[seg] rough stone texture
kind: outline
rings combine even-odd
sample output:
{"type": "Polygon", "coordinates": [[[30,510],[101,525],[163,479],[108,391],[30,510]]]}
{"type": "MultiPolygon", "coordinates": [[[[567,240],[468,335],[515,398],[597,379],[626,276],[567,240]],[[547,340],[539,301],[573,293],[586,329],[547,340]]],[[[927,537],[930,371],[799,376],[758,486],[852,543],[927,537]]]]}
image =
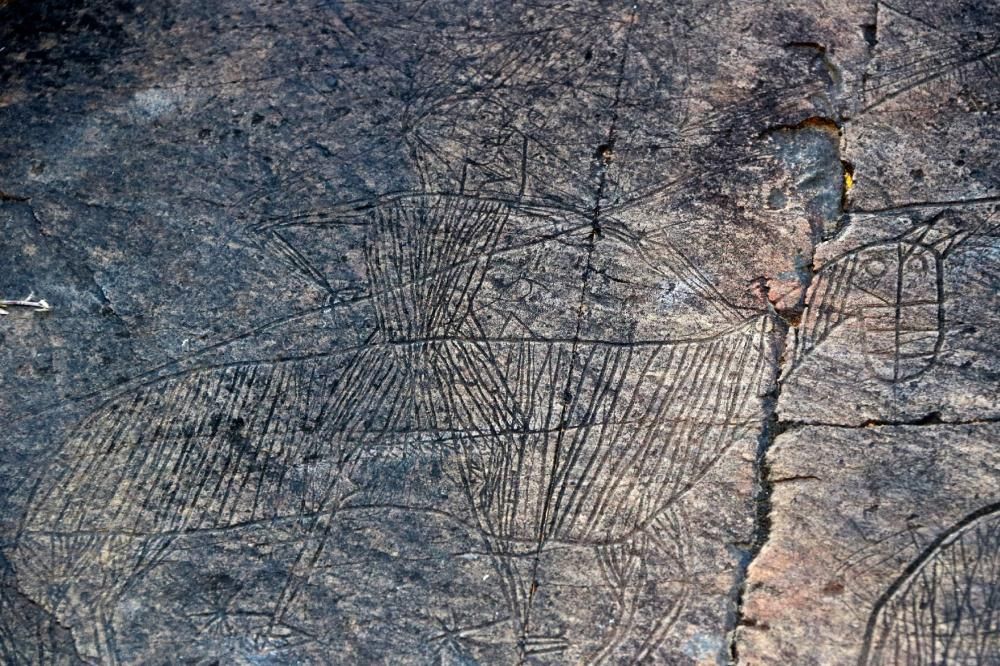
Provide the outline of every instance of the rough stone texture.
{"type": "Polygon", "coordinates": [[[994,424],[873,427],[858,428],[808,427],[793,429],[778,437],[769,452],[772,525],[770,539],[750,568],[749,592],[745,600],[741,651],[751,663],[994,663],[997,656],[996,628],[1000,618],[996,602],[1000,544],[1000,453],[995,446],[999,428],[994,424]]]}
{"type": "Polygon", "coordinates": [[[13,2],[0,3],[0,300],[43,299],[48,307],[13,302],[0,317],[0,648],[6,663],[939,663],[1000,663],[997,489],[998,356],[998,10],[989,2],[567,2],[561,3],[236,1],[13,2]]]}

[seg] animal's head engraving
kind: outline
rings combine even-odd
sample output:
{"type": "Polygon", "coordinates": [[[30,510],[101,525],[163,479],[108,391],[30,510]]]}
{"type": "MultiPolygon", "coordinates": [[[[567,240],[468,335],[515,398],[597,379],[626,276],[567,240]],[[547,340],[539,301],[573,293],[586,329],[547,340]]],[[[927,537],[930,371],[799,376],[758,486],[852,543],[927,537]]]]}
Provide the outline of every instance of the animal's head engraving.
{"type": "Polygon", "coordinates": [[[879,379],[895,382],[919,376],[933,364],[943,340],[943,288],[942,255],[938,248],[926,242],[930,227],[925,225],[899,240],[869,247],[858,252],[850,278],[862,344],[870,371],[879,379]]]}
{"type": "Polygon", "coordinates": [[[473,307],[475,298],[487,273],[490,258],[496,248],[510,213],[510,207],[500,202],[457,196],[417,196],[385,202],[373,208],[366,219],[367,233],[365,252],[368,285],[376,310],[379,330],[388,340],[410,340],[457,334],[473,307]]]}
{"type": "MultiPolygon", "coordinates": [[[[947,209],[903,229],[898,226],[906,220],[897,217],[887,224],[893,235],[858,245],[845,238],[832,247],[844,247],[841,253],[826,261],[816,272],[811,285],[800,324],[797,328],[792,369],[800,367],[816,348],[837,332],[842,356],[852,359],[859,353],[869,373],[876,378],[891,384],[919,377],[933,366],[943,346],[946,330],[947,281],[945,275],[949,255],[975,235],[981,234],[991,218],[977,220],[975,215],[960,217],[957,210],[947,209]]],[[[865,223],[870,224],[878,219],[867,217],[865,223]]],[[[871,228],[861,233],[870,236],[871,228]]]]}
{"type": "Polygon", "coordinates": [[[374,313],[375,335],[382,341],[418,341],[436,337],[461,335],[493,259],[505,235],[510,217],[517,212],[512,202],[453,193],[416,193],[389,194],[370,200],[349,202],[321,211],[267,219],[250,227],[264,249],[328,295],[328,303],[369,303],[374,313]]]}

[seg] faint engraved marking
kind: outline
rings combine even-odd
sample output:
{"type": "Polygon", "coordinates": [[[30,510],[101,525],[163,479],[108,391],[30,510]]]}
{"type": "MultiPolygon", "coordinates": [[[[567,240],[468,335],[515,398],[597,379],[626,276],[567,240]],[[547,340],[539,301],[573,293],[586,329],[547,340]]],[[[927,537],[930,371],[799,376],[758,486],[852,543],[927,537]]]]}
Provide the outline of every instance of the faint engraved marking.
{"type": "MultiPolygon", "coordinates": [[[[904,43],[898,48],[891,48],[879,53],[864,81],[865,112],[873,110],[909,92],[942,80],[953,80],[964,86],[977,81],[996,81],[999,76],[993,60],[1000,52],[1000,34],[992,33],[981,24],[962,30],[948,29],[934,24],[901,6],[879,0],[877,4],[879,12],[887,12],[907,31],[920,36],[918,44],[904,43]],[[982,76],[970,76],[968,69],[979,68],[982,76]]],[[[926,6],[936,12],[935,4],[926,6]]],[[[985,88],[982,93],[990,94],[985,88]]]]}

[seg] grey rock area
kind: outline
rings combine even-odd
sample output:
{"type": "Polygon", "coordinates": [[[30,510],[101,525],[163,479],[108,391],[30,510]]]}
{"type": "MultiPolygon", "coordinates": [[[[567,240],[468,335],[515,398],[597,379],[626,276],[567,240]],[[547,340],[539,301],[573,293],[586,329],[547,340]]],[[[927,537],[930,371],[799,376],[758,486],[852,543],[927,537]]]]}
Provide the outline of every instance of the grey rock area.
{"type": "Polygon", "coordinates": [[[20,664],[629,664],[1000,664],[1000,115],[1000,7],[990,0],[871,2],[534,2],[195,0],[62,2],[0,0],[0,663],[20,664]]]}

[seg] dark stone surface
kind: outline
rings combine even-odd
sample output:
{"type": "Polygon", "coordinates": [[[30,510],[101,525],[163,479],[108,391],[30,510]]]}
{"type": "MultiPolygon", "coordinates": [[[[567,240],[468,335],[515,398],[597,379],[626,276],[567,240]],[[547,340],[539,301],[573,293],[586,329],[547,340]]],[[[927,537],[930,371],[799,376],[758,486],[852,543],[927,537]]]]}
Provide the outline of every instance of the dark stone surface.
{"type": "Polygon", "coordinates": [[[0,1],[0,301],[0,585],[0,650],[7,663],[868,663],[999,660],[996,540],[998,390],[998,9],[989,2],[600,2],[42,1],[0,1]],[[921,594],[943,616],[934,623],[905,609],[921,594]],[[922,642],[891,654],[908,635],[922,642]]]}

